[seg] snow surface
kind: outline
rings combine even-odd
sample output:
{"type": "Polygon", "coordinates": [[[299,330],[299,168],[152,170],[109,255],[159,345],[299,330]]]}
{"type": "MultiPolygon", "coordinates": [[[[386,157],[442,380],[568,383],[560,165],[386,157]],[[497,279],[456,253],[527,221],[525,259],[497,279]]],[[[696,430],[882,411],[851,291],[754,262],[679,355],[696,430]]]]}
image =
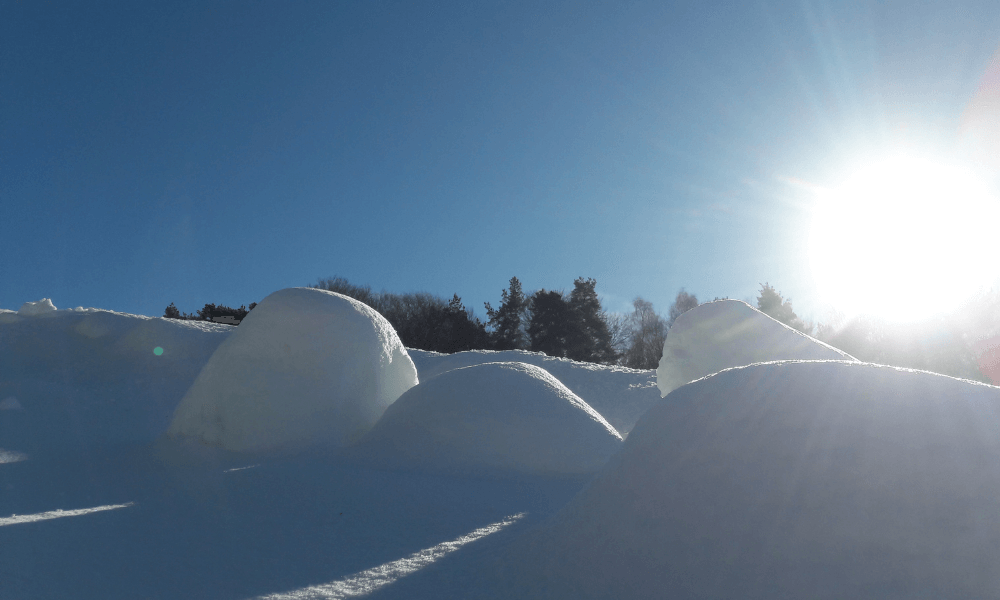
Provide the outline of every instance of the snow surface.
{"type": "Polygon", "coordinates": [[[353,452],[377,465],[479,473],[488,470],[561,474],[580,474],[596,471],[621,447],[622,438],[605,419],[548,372],[536,366],[518,362],[494,362],[459,368],[446,372],[410,389],[389,407],[380,421],[353,452]]]}
{"type": "MultiPolygon", "coordinates": [[[[728,369],[680,388],[661,400],[651,371],[632,371],[553,359],[538,354],[473,352],[449,355],[411,351],[422,382],[403,395],[424,396],[429,413],[448,403],[425,390],[492,367],[457,368],[497,360],[542,366],[599,413],[601,404],[626,415],[652,407],[595,477],[510,470],[504,478],[447,470],[448,462],[422,464],[403,447],[392,469],[375,468],[358,450],[393,456],[392,448],[368,444],[337,450],[311,447],[297,454],[246,456],[183,437],[162,437],[178,404],[215,351],[244,328],[77,308],[27,316],[0,309],[0,544],[0,598],[155,598],[247,600],[359,597],[376,599],[552,597],[877,598],[1000,597],[994,559],[1000,546],[1000,431],[1000,388],[924,373],[850,362],[783,362],[728,369]]],[[[314,344],[314,328],[287,331],[291,346],[314,344]]],[[[458,415],[484,413],[482,402],[452,399],[458,415]]],[[[509,427],[526,406],[498,413],[498,427],[509,427]]],[[[273,357],[259,371],[278,374],[292,366],[273,357]]],[[[587,413],[580,408],[565,411],[571,424],[587,413]]],[[[485,397],[492,385],[467,384],[485,397]]],[[[537,371],[530,381],[550,381],[537,371]]]]}
{"type": "Polygon", "coordinates": [[[8,310],[0,315],[14,318],[0,320],[0,405],[4,409],[0,421],[0,448],[16,447],[30,453],[130,441],[153,441],[167,429],[177,405],[212,353],[233,327],[202,322],[147,317],[96,309],[55,310],[38,315],[20,316],[8,310]],[[158,347],[163,351],[159,356],[153,351],[158,347]]]}
{"type": "Polygon", "coordinates": [[[418,370],[421,382],[426,382],[441,374],[458,368],[491,362],[520,362],[537,366],[547,371],[599,413],[623,436],[627,435],[641,415],[661,400],[656,387],[655,370],[640,370],[575,361],[565,358],[549,357],[542,353],[521,350],[501,351],[478,350],[449,354],[407,349],[418,370]]]}
{"type": "Polygon", "coordinates": [[[58,309],[52,304],[50,299],[44,299],[37,302],[26,302],[19,311],[0,308],[0,324],[20,322],[27,317],[34,317],[39,316],[48,317],[59,316],[69,313],[112,312],[93,308],[86,309],[82,307],[77,307],[73,309],[58,309]]]}
{"type": "Polygon", "coordinates": [[[290,288],[271,293],[250,312],[235,331],[216,350],[178,406],[167,434],[196,438],[232,451],[292,451],[311,444],[342,446],[356,441],[373,426],[387,407],[417,382],[417,371],[391,325],[373,309],[353,299],[329,291],[310,288],[290,288]]]}
{"type": "Polygon", "coordinates": [[[681,386],[707,375],[729,368],[761,362],[784,360],[856,360],[849,355],[790,327],[738,300],[722,300],[702,304],[680,315],[668,331],[662,356],[656,371],[658,387],[662,397],[681,386]]]}
{"type": "Polygon", "coordinates": [[[861,363],[804,361],[761,364],[727,370],[679,389],[641,419],[623,448],[593,482],[551,521],[508,548],[488,595],[500,597],[577,598],[1000,598],[1000,574],[995,561],[1000,540],[1000,389],[934,374],[861,363]]]}

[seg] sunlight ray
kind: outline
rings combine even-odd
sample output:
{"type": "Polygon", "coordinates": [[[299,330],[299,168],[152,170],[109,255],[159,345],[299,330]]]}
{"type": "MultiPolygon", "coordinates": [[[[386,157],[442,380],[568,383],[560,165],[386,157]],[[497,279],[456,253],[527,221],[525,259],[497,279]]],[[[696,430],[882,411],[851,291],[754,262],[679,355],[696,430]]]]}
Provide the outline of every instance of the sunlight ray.
{"type": "Polygon", "coordinates": [[[338,600],[344,598],[363,596],[425,567],[446,555],[459,549],[464,545],[500,531],[524,517],[527,513],[519,513],[455,539],[415,553],[407,557],[375,567],[337,581],[287,592],[258,597],[254,600],[338,600]]]}
{"type": "Polygon", "coordinates": [[[98,512],[123,508],[132,506],[135,502],[127,502],[129,503],[114,505],[107,505],[83,509],[69,510],[64,510],[58,509],[54,511],[50,511],[25,515],[17,515],[15,514],[10,517],[0,518],[0,526],[5,526],[67,517],[78,516],[98,512]]]}

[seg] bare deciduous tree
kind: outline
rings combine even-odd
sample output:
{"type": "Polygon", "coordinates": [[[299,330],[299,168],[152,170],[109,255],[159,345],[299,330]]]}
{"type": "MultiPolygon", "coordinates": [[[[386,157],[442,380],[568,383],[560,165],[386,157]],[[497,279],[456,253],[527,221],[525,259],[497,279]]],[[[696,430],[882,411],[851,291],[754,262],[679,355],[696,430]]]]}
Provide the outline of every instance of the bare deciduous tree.
{"type": "Polygon", "coordinates": [[[668,328],[665,320],[655,312],[652,303],[645,300],[640,297],[636,297],[633,302],[633,311],[628,317],[629,324],[631,331],[631,338],[629,346],[625,353],[624,366],[640,369],[652,369],[656,368],[662,355],[663,348],[668,328]]]}
{"type": "Polygon", "coordinates": [[[671,306],[669,310],[669,319],[667,324],[668,330],[680,315],[689,310],[698,306],[698,301],[695,295],[687,293],[682,287],[677,296],[675,301],[671,306]]]}
{"type": "Polygon", "coordinates": [[[602,317],[606,324],[611,337],[611,346],[618,360],[619,364],[624,364],[624,358],[631,341],[631,329],[629,316],[621,313],[613,312],[603,312],[602,317]]]}

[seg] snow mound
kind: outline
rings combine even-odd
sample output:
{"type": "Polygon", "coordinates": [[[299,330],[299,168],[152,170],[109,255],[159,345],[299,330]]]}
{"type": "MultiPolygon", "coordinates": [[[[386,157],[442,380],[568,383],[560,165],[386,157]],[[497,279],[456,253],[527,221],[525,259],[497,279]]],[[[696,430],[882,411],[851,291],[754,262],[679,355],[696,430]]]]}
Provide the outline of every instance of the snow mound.
{"type": "Polygon", "coordinates": [[[314,443],[337,446],[349,444],[368,431],[392,402],[417,382],[417,372],[391,325],[381,315],[360,302],[332,292],[310,288],[289,288],[273,293],[260,302],[217,349],[178,406],[168,433],[173,436],[190,436],[232,451],[292,450],[314,443]]]}
{"type": "Polygon", "coordinates": [[[741,301],[733,300],[721,300],[700,305],[682,314],[670,328],[657,371],[657,385],[663,398],[675,389],[692,381],[727,368],[778,360],[856,360],[847,354],[781,323],[741,301]]]}
{"type": "Polygon", "coordinates": [[[621,436],[598,413],[549,373],[539,367],[519,362],[494,362],[456,369],[413,387],[388,408],[380,421],[352,452],[377,464],[450,471],[473,471],[484,469],[537,473],[576,474],[596,471],[621,447],[621,436]]]}
{"type": "Polygon", "coordinates": [[[622,435],[627,435],[639,418],[652,406],[661,400],[656,387],[655,371],[630,369],[625,367],[601,365],[548,356],[543,353],[520,350],[498,351],[478,350],[447,354],[411,349],[407,349],[417,368],[421,382],[426,382],[439,375],[458,368],[492,362],[521,362],[537,366],[547,371],[599,413],[622,435]]]}
{"type": "Polygon", "coordinates": [[[18,315],[25,316],[36,316],[55,311],[56,309],[51,300],[47,298],[42,298],[44,299],[34,302],[25,302],[17,312],[18,315]]]}
{"type": "Polygon", "coordinates": [[[994,560],[1000,537],[1000,388],[938,375],[856,362],[788,361],[729,369],[685,386],[644,415],[621,450],[590,484],[546,525],[513,543],[495,567],[497,597],[619,598],[1000,598],[1000,574],[994,560]]]}
{"type": "Polygon", "coordinates": [[[0,320],[0,398],[15,398],[23,410],[6,411],[0,419],[0,438],[5,446],[34,453],[60,449],[105,446],[110,444],[153,441],[167,430],[177,404],[231,327],[201,322],[148,317],[95,309],[61,309],[44,313],[45,318],[18,316],[6,311],[0,315],[17,317],[12,320],[0,320]]]}

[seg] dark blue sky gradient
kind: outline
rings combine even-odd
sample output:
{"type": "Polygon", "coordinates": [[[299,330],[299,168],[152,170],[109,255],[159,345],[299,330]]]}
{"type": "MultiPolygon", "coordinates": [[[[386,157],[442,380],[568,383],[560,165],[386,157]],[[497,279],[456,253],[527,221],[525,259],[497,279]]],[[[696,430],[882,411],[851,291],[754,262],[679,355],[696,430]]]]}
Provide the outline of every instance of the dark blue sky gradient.
{"type": "Polygon", "coordinates": [[[333,274],[396,292],[458,293],[479,315],[516,274],[528,289],[571,289],[575,276],[595,277],[608,309],[623,310],[639,294],[664,312],[681,286],[703,298],[750,298],[765,279],[787,294],[806,316],[823,317],[804,251],[811,198],[796,181],[825,185],[835,181],[852,155],[901,140],[952,148],[965,110],[1000,40],[1000,14],[994,3],[836,2],[753,3],[407,2],[0,2],[0,308],[48,297],[59,307],[90,306],[157,316],[170,301],[189,312],[209,302],[239,306],[282,288],[308,285],[333,274]]]}

